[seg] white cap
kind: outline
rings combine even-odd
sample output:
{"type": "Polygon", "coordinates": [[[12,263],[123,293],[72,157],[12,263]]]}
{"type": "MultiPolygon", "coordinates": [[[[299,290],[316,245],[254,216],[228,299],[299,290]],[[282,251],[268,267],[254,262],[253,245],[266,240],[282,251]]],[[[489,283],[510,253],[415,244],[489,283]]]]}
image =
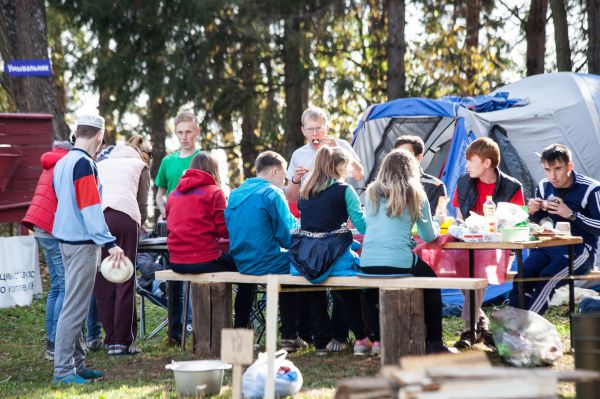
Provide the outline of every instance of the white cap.
{"type": "Polygon", "coordinates": [[[105,124],[105,120],[101,116],[95,115],[79,115],[77,119],[77,126],[82,125],[94,127],[100,129],[104,129],[105,124]]]}

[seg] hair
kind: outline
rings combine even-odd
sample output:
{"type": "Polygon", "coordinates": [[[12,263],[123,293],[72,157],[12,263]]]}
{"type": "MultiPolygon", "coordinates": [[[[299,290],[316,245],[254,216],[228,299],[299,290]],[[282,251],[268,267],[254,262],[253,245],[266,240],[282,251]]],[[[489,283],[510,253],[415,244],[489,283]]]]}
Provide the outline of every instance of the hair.
{"type": "Polygon", "coordinates": [[[255,165],[256,173],[260,173],[265,170],[270,168],[275,167],[286,169],[287,167],[287,163],[285,159],[279,154],[273,151],[266,151],[259,154],[255,161],[255,165]]]}
{"type": "Polygon", "coordinates": [[[325,146],[318,150],[315,159],[314,168],[311,174],[303,184],[300,191],[300,197],[303,199],[308,199],[317,195],[328,187],[328,184],[331,179],[338,180],[343,177],[337,172],[337,167],[342,163],[350,165],[350,157],[346,150],[338,147],[331,147],[325,146]]]}
{"type": "Polygon", "coordinates": [[[311,119],[313,120],[322,119],[324,125],[327,126],[328,120],[327,114],[325,110],[321,108],[317,107],[311,106],[304,111],[301,117],[301,122],[304,127],[304,125],[306,120],[311,119]]]}
{"type": "Polygon", "coordinates": [[[152,148],[149,140],[145,139],[142,135],[137,134],[133,134],[127,141],[126,145],[130,146],[137,150],[141,158],[145,163],[149,165],[152,157],[152,148]]]}
{"type": "Polygon", "coordinates": [[[103,130],[95,127],[84,125],[78,125],[75,132],[75,138],[88,139],[89,139],[93,138],[103,130]]]}
{"type": "Polygon", "coordinates": [[[198,128],[199,127],[199,123],[198,119],[195,114],[189,111],[184,111],[177,114],[174,121],[174,124],[175,128],[180,122],[193,122],[194,126],[198,128]]]}
{"type": "Polygon", "coordinates": [[[52,148],[55,149],[61,149],[69,151],[70,150],[73,148],[73,144],[71,142],[64,140],[66,141],[53,141],[52,148]]]}
{"type": "Polygon", "coordinates": [[[204,152],[200,152],[192,158],[190,165],[190,169],[195,169],[200,170],[209,174],[213,177],[218,185],[221,183],[219,171],[219,167],[218,163],[214,157],[209,154],[204,152]]]}
{"type": "Polygon", "coordinates": [[[546,163],[552,165],[560,160],[566,164],[572,162],[572,153],[570,149],[562,144],[555,143],[551,144],[544,148],[540,157],[542,163],[546,163]]]}
{"type": "Polygon", "coordinates": [[[483,162],[486,158],[491,160],[491,165],[494,169],[499,165],[500,161],[500,150],[498,144],[491,139],[486,137],[481,137],[470,143],[466,150],[466,159],[469,160],[474,156],[478,156],[483,162]]]}
{"type": "Polygon", "coordinates": [[[367,188],[366,194],[368,199],[375,207],[375,212],[378,212],[382,199],[387,200],[386,213],[387,217],[400,217],[405,209],[413,222],[421,216],[421,207],[426,195],[420,180],[420,171],[418,163],[415,157],[410,153],[401,149],[390,151],[390,153],[384,159],[376,178],[367,188]]]}
{"type": "Polygon", "coordinates": [[[425,145],[424,141],[418,136],[410,135],[404,135],[399,137],[398,137],[395,143],[394,148],[398,148],[402,145],[406,144],[410,144],[413,152],[416,157],[424,153],[425,145]]]}

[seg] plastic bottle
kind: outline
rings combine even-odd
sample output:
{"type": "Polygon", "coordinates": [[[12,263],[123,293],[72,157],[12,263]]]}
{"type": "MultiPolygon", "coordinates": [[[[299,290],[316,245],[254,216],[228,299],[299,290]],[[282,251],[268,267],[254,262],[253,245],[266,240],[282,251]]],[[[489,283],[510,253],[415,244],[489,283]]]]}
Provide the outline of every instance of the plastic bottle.
{"type": "Polygon", "coordinates": [[[487,220],[488,226],[488,232],[496,232],[496,215],[495,217],[496,210],[496,206],[492,199],[491,195],[486,196],[486,200],[483,205],[483,213],[487,220]]]}

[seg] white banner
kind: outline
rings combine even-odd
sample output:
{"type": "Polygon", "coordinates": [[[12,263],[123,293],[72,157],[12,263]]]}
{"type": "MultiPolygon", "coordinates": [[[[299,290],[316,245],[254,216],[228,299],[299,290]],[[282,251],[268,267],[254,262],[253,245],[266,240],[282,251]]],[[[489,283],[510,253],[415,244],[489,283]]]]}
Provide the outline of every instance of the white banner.
{"type": "Polygon", "coordinates": [[[34,236],[18,236],[14,237],[4,237],[0,238],[0,308],[12,307],[17,305],[24,306],[31,305],[32,301],[34,295],[42,293],[38,251],[36,242],[34,236]]]}

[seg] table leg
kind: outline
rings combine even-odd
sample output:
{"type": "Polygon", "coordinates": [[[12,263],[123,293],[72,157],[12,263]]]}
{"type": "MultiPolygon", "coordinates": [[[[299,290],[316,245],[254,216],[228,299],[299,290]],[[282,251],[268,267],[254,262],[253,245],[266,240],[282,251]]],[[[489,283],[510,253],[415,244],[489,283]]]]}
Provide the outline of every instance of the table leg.
{"type": "Polygon", "coordinates": [[[267,374],[265,384],[264,398],[269,399],[275,399],[275,383],[274,364],[276,348],[278,299],[279,293],[279,281],[277,275],[269,275],[267,278],[267,304],[266,331],[267,369],[267,374]]]}
{"type": "MultiPolygon", "coordinates": [[[[475,329],[475,290],[469,290],[470,304],[469,308],[470,322],[470,339],[472,344],[474,344],[476,340],[475,329]]],[[[472,278],[474,277],[474,250],[469,248],[469,277],[472,278]]]]}
{"type": "Polygon", "coordinates": [[[515,250],[517,261],[518,270],[517,271],[517,286],[518,294],[519,308],[525,309],[525,302],[524,283],[522,279],[524,275],[523,267],[523,263],[522,250],[520,249],[515,250]]]}
{"type": "Polygon", "coordinates": [[[183,315],[185,322],[182,323],[181,342],[181,350],[185,352],[185,345],[187,330],[187,319],[189,300],[191,283],[189,282],[185,282],[187,283],[183,283],[186,285],[184,298],[183,315]]]}
{"type": "Polygon", "coordinates": [[[574,296],[574,281],[571,277],[573,276],[573,269],[574,249],[573,245],[568,245],[568,273],[569,279],[568,283],[569,289],[569,312],[570,330],[571,348],[572,346],[573,332],[572,317],[574,310],[575,299],[574,296]]]}

